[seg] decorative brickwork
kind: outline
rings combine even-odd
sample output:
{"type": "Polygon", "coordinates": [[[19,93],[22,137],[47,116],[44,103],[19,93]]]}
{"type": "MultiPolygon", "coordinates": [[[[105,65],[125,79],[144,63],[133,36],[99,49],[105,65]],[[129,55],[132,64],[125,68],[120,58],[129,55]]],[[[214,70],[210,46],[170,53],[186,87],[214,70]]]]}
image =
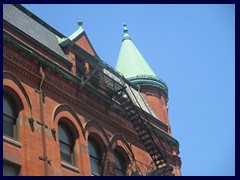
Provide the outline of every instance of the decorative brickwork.
{"type": "MultiPolygon", "coordinates": [[[[105,96],[101,94],[105,89],[98,92],[92,81],[87,82],[85,86],[80,90],[82,83],[85,79],[81,76],[77,76],[76,56],[80,55],[87,60],[91,54],[93,59],[96,54],[92,47],[87,37],[83,36],[74,46],[79,45],[80,51],[70,45],[67,47],[62,47],[62,53],[65,52],[66,58],[60,56],[61,52],[55,52],[39,42],[29,34],[25,34],[22,30],[15,27],[14,22],[10,21],[8,16],[13,16],[15,11],[21,15],[26,15],[24,9],[19,5],[5,5],[4,12],[10,9],[9,14],[5,13],[4,18],[3,77],[3,90],[13,98],[19,111],[19,115],[17,119],[17,128],[18,138],[15,140],[3,135],[3,159],[16,165],[20,166],[20,175],[27,176],[43,176],[47,175],[52,176],[92,176],[88,142],[89,137],[93,138],[100,146],[102,152],[101,167],[102,175],[116,175],[116,168],[115,151],[119,152],[125,161],[129,172],[134,162],[139,162],[147,166],[152,165],[152,159],[141,142],[133,126],[118,104],[112,100],[109,92],[105,96]],[[59,122],[63,123],[73,135],[73,144],[74,164],[70,164],[62,160],[60,151],[59,134],[58,126],[59,122]]],[[[179,152],[179,146],[177,141],[166,133],[172,134],[163,129],[166,125],[158,126],[154,117],[149,114],[147,115],[158,131],[162,142],[166,148],[167,152],[170,157],[173,168],[171,175],[180,175],[181,161],[178,156],[179,152]]],[[[159,113],[155,112],[165,124],[169,124],[165,100],[161,95],[154,92],[159,103],[159,105],[146,94],[143,92],[144,96],[153,110],[160,108],[159,113]]],[[[53,33],[48,29],[46,24],[42,23],[41,28],[47,28],[46,32],[53,33]]],[[[107,83],[104,79],[101,79],[106,89],[107,83]]],[[[90,74],[94,67],[90,64],[90,74]]],[[[132,169],[138,170],[137,165],[132,169]]],[[[32,17],[33,21],[40,22],[32,17]]]]}

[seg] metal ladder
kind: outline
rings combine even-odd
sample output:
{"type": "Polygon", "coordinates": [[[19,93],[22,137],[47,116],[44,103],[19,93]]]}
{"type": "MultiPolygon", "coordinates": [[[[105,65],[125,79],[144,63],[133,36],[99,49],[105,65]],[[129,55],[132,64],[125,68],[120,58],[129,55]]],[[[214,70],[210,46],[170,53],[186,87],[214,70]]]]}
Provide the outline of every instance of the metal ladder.
{"type": "Polygon", "coordinates": [[[149,121],[145,112],[141,107],[136,97],[131,89],[132,88],[128,88],[130,91],[129,93],[127,92],[126,88],[124,88],[114,94],[114,100],[120,104],[120,105],[124,110],[127,117],[131,122],[142,143],[151,157],[157,169],[159,175],[164,176],[166,176],[170,174],[173,170],[172,165],[167,162],[166,159],[166,151],[160,140],[159,140],[155,131],[153,127],[149,121]],[[140,108],[137,108],[133,101],[137,103],[140,108]],[[129,94],[130,93],[134,96],[131,98],[129,94]]]}
{"type": "Polygon", "coordinates": [[[110,94],[109,98],[112,99],[122,107],[127,117],[132,124],[142,143],[151,157],[156,167],[157,174],[162,176],[166,176],[170,174],[173,170],[172,166],[167,160],[166,151],[164,147],[158,137],[152,125],[148,119],[145,111],[141,107],[141,106],[133,92],[131,88],[128,88],[129,93],[127,90],[128,85],[121,79],[121,84],[102,72],[97,65],[92,72],[88,78],[84,81],[82,81],[82,84],[78,90],[77,93],[87,84],[91,83],[95,87],[99,89],[101,93],[105,92],[105,96],[110,94]],[[101,87],[100,83],[100,79],[105,79],[106,85],[101,87]],[[132,102],[138,103],[139,108],[132,102]],[[132,98],[131,98],[129,94],[132,94],[132,98]]]}

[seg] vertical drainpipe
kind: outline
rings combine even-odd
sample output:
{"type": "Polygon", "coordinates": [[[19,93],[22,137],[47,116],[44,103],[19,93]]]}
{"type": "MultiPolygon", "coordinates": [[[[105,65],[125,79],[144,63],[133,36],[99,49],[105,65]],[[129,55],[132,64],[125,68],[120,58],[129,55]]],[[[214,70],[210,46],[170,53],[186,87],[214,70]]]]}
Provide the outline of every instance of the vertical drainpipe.
{"type": "Polygon", "coordinates": [[[42,66],[40,66],[40,72],[39,70],[41,77],[41,81],[40,83],[39,90],[35,90],[39,93],[40,111],[40,122],[36,122],[41,125],[42,142],[43,146],[43,156],[41,156],[38,158],[44,162],[44,168],[45,176],[47,176],[49,175],[48,170],[48,162],[50,165],[50,160],[48,160],[47,156],[46,139],[46,133],[45,128],[47,128],[47,126],[45,124],[44,117],[43,100],[44,96],[42,90],[42,86],[43,82],[45,79],[45,75],[43,71],[42,70],[42,66]]]}

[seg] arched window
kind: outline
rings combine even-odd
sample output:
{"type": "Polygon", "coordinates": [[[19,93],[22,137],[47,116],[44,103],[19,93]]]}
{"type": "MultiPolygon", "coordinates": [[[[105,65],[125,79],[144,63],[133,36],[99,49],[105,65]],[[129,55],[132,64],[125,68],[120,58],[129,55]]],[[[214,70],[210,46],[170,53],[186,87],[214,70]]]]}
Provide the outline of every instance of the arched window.
{"type": "Polygon", "coordinates": [[[17,139],[17,135],[16,120],[18,116],[19,113],[17,109],[16,104],[10,96],[5,93],[3,95],[3,133],[4,135],[14,139],[17,139]]]}
{"type": "Polygon", "coordinates": [[[96,141],[95,141],[91,138],[89,138],[88,143],[89,152],[91,167],[92,175],[97,176],[98,176],[102,175],[101,170],[102,172],[101,161],[101,150],[99,146],[96,141]]]}
{"type": "Polygon", "coordinates": [[[119,176],[125,176],[126,174],[126,163],[124,159],[120,153],[116,151],[113,153],[115,154],[116,170],[116,175],[119,176]]]}
{"type": "Polygon", "coordinates": [[[59,123],[58,127],[59,139],[60,148],[61,160],[65,162],[69,163],[73,165],[75,164],[74,159],[74,139],[68,128],[64,124],[60,123],[59,123]]]}

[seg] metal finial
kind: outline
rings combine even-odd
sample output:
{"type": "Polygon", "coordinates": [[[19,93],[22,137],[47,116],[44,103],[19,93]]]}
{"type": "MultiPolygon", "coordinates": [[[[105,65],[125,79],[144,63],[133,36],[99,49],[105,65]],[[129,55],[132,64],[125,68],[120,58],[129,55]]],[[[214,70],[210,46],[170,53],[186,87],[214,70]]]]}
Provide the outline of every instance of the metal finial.
{"type": "Polygon", "coordinates": [[[83,21],[79,18],[77,22],[77,23],[80,29],[81,26],[82,27],[83,22],[81,22],[83,21]]]}
{"type": "Polygon", "coordinates": [[[124,25],[124,31],[123,29],[124,33],[125,33],[129,32],[128,31],[126,26],[128,25],[125,23],[124,24],[123,27],[124,25]]]}

